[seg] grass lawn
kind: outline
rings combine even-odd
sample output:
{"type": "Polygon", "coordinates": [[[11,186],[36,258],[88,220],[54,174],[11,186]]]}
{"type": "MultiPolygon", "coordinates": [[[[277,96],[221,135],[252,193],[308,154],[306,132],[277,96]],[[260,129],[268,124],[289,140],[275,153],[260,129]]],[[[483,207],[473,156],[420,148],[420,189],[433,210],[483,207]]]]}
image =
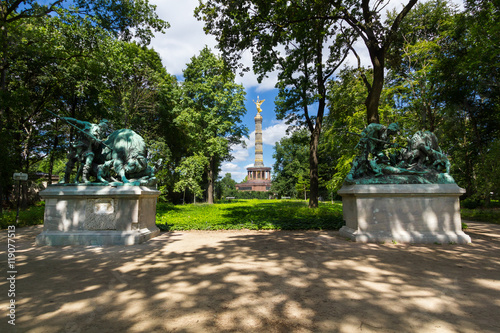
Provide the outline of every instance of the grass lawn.
{"type": "Polygon", "coordinates": [[[291,200],[245,200],[241,199],[225,203],[219,203],[214,205],[198,204],[191,204],[174,206],[160,203],[157,207],[157,226],[163,230],[214,230],[237,229],[252,229],[256,230],[263,229],[291,230],[314,229],[339,229],[343,222],[341,202],[330,203],[320,203],[319,209],[309,209],[305,201],[291,200]]]}
{"type": "Polygon", "coordinates": [[[496,224],[500,224],[500,208],[487,208],[467,209],[463,208],[461,211],[461,215],[462,219],[466,220],[475,221],[487,222],[496,224]]]}
{"type": "MultiPolygon", "coordinates": [[[[336,230],[342,226],[342,202],[322,202],[318,209],[312,210],[307,207],[307,203],[302,200],[232,200],[228,203],[218,203],[214,205],[201,204],[175,205],[164,203],[158,203],[157,208],[156,221],[159,228],[163,230],[212,230],[235,229],[276,229],[291,230],[314,229],[325,229],[336,230]]],[[[478,221],[500,224],[500,207],[495,206],[491,208],[461,209],[461,215],[463,220],[478,221]]],[[[20,210],[18,227],[43,224],[44,202],[40,202],[26,210],[20,210]]],[[[8,225],[15,225],[16,210],[9,210],[0,215],[0,229],[6,229],[8,225]]]]}
{"type": "Polygon", "coordinates": [[[466,220],[486,222],[500,224],[500,200],[491,200],[487,208],[469,207],[464,201],[462,204],[461,215],[462,219],[466,220]]]}
{"type": "MultiPolygon", "coordinates": [[[[43,224],[44,220],[44,216],[45,202],[41,201],[32,206],[25,210],[20,210],[19,214],[18,223],[17,227],[22,227],[32,225],[36,225],[43,224]]],[[[11,209],[3,212],[0,216],[0,229],[6,229],[10,225],[15,225],[17,210],[15,209],[11,209]]]]}

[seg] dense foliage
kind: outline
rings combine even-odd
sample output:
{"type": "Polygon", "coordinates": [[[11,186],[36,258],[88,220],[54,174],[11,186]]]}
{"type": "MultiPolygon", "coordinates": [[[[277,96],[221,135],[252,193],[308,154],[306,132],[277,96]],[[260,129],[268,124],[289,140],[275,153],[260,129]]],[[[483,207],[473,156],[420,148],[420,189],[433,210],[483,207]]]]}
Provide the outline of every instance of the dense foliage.
{"type": "Polygon", "coordinates": [[[205,21],[205,31],[214,35],[225,60],[233,67],[242,67],[239,63],[243,51],[251,51],[253,60],[253,70],[261,79],[271,72],[276,71],[279,77],[276,87],[279,91],[276,101],[276,112],[279,119],[302,123],[310,131],[309,148],[309,204],[311,208],[317,207],[320,183],[318,147],[327,105],[327,85],[346,58],[350,51],[354,52],[353,44],[358,39],[363,41],[368,51],[373,68],[371,82],[364,75],[367,92],[364,103],[366,107],[366,119],[370,122],[379,122],[379,101],[384,82],[386,54],[403,19],[418,0],[409,0],[398,15],[389,22],[381,22],[380,13],[384,6],[384,1],[329,1],[325,0],[315,1],[243,0],[234,1],[220,0],[206,0],[196,10],[198,17],[205,21]]]}
{"type": "Polygon", "coordinates": [[[244,96],[243,87],[234,84],[234,74],[225,69],[223,62],[206,49],[187,66],[182,84],[163,67],[159,54],[147,46],[154,31],[163,31],[169,25],[158,18],[153,7],[146,1],[50,1],[43,5],[35,1],[2,1],[0,9],[0,61],[1,84],[0,95],[0,143],[4,148],[0,166],[0,207],[14,207],[12,173],[23,172],[30,174],[30,180],[22,185],[22,208],[37,198],[31,195],[31,190],[41,182],[40,173],[49,179],[64,172],[68,145],[75,136],[75,129],[67,125],[56,116],[67,116],[95,123],[106,118],[112,126],[111,130],[129,128],[144,137],[150,153],[149,160],[155,169],[163,201],[181,202],[187,189],[189,198],[213,192],[213,188],[207,190],[205,183],[213,185],[221,162],[229,158],[229,145],[238,141],[247,132],[239,121],[245,111],[243,106],[244,96]],[[197,179],[186,185],[186,168],[193,168],[192,160],[202,168],[194,170],[197,179]]]}
{"type": "MultiPolygon", "coordinates": [[[[35,1],[7,1],[0,2],[0,143],[5,147],[0,164],[0,207],[11,200],[12,182],[12,172],[25,172],[33,175],[43,165],[50,178],[64,157],[68,139],[74,135],[73,131],[68,132],[61,122],[46,110],[50,110],[62,116],[72,116],[84,120],[94,121],[106,117],[112,121],[123,120],[129,123],[155,101],[151,96],[144,95],[145,91],[151,92],[166,81],[172,80],[162,67],[158,55],[145,47],[154,30],[163,31],[167,24],[156,16],[154,9],[147,1],[74,1],[70,4],[64,1],[48,1],[43,5],[35,1]],[[126,113],[124,118],[117,110],[122,110],[126,113]],[[133,38],[141,42],[129,42],[133,38]]],[[[25,207],[28,200],[27,184],[23,183],[22,200],[25,207]]]]}

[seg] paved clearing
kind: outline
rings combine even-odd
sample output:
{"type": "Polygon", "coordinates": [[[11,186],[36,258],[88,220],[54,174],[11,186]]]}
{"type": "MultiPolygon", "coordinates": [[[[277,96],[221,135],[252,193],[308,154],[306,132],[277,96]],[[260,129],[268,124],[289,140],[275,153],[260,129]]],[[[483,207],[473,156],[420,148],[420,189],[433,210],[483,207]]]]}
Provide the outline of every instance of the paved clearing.
{"type": "Polygon", "coordinates": [[[469,245],[443,245],[363,244],[351,242],[330,231],[240,231],[174,232],[164,233],[144,244],[125,247],[116,246],[104,247],[34,247],[34,238],[42,230],[40,226],[17,229],[16,327],[8,325],[7,246],[5,229],[0,234],[0,266],[5,277],[0,279],[1,332],[297,332],[500,332],[500,225],[469,222],[468,233],[474,242],[469,245]]]}

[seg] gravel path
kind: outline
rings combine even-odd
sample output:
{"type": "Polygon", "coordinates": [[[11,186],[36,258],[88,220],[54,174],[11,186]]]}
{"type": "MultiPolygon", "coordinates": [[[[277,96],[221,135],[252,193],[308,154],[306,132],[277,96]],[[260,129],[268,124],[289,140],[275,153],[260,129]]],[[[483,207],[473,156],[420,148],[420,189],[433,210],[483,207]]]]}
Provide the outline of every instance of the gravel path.
{"type": "Polygon", "coordinates": [[[4,229],[0,235],[0,265],[4,278],[0,279],[0,308],[3,312],[0,321],[0,332],[296,332],[500,332],[500,225],[467,222],[473,243],[468,245],[449,245],[362,244],[348,241],[331,231],[243,231],[167,232],[143,244],[125,247],[116,246],[104,247],[34,247],[34,239],[41,230],[41,226],[16,229],[16,237],[15,326],[8,324],[9,288],[7,260],[7,233],[4,229]]]}

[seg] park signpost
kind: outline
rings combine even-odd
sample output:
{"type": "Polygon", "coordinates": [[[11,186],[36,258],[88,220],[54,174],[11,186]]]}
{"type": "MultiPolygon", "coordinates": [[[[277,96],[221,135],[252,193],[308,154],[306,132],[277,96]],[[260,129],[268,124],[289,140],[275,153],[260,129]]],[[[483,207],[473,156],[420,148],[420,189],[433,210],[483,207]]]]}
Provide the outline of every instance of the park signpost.
{"type": "Polygon", "coordinates": [[[28,179],[28,174],[26,173],[14,173],[13,176],[13,180],[17,181],[17,189],[18,193],[17,204],[17,208],[15,224],[16,226],[18,225],[19,215],[20,206],[21,196],[21,188],[20,190],[21,185],[21,181],[27,181],[28,179]]]}

